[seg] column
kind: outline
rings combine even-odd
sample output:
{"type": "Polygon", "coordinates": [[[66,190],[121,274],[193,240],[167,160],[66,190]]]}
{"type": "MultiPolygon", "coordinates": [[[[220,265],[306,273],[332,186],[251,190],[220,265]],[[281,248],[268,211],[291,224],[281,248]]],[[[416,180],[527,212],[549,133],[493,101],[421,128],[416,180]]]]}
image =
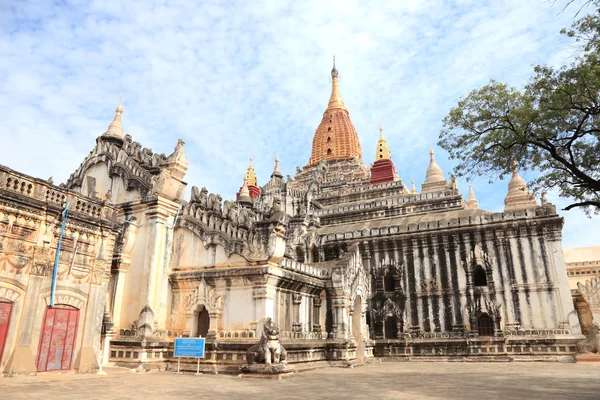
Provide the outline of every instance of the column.
{"type": "Polygon", "coordinates": [[[322,301],[320,297],[314,297],[313,300],[313,322],[312,331],[316,333],[321,333],[321,329],[320,312],[322,301]]]}
{"type": "Polygon", "coordinates": [[[295,337],[299,336],[302,331],[302,324],[300,321],[300,306],[302,302],[303,297],[301,293],[292,293],[293,315],[293,320],[292,331],[295,337]]]}

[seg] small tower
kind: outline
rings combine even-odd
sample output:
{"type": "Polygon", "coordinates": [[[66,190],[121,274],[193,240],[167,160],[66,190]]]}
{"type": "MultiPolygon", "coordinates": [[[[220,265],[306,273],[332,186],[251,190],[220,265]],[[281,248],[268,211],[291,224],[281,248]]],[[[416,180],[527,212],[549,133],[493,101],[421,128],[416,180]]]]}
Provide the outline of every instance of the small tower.
{"type": "Polygon", "coordinates": [[[107,131],[101,135],[100,139],[123,144],[124,136],[121,117],[123,108],[122,109],[122,105],[123,97],[121,97],[118,105],[115,111],[116,111],[115,117],[109,126],[107,131]]]}
{"type": "Polygon", "coordinates": [[[277,155],[275,159],[275,164],[274,169],[271,175],[271,178],[276,177],[283,178],[283,176],[279,168],[279,159],[277,155]]]}
{"type": "Polygon", "coordinates": [[[469,207],[470,208],[477,209],[479,208],[478,204],[478,200],[476,198],[473,190],[472,185],[469,185],[468,199],[467,203],[469,207]]]}
{"type": "Polygon", "coordinates": [[[411,184],[412,182],[411,194],[417,194],[417,191],[415,187],[415,182],[413,178],[412,180],[411,184]]]}
{"type": "Polygon", "coordinates": [[[380,124],[380,136],[376,150],[376,160],[371,167],[371,184],[376,184],[390,182],[396,180],[396,172],[395,167],[391,159],[391,153],[387,142],[383,136],[383,129],[380,124]]]}
{"type": "Polygon", "coordinates": [[[246,205],[250,205],[252,204],[252,200],[250,194],[249,188],[248,186],[246,177],[244,177],[243,181],[243,185],[240,190],[240,191],[237,196],[237,200],[239,204],[246,205]]]}
{"type": "MultiPolygon", "coordinates": [[[[245,175],[244,180],[246,182],[250,197],[252,199],[256,198],[260,193],[260,189],[257,183],[257,177],[254,170],[252,163],[253,163],[253,159],[251,156],[249,166],[245,175]]],[[[242,189],[240,188],[240,194],[242,189]]]]}
{"type": "Polygon", "coordinates": [[[432,147],[430,147],[430,164],[426,172],[426,179],[422,186],[422,193],[426,193],[437,192],[445,190],[448,186],[448,181],[444,177],[443,173],[441,169],[435,160],[434,151],[432,147]]]}
{"type": "Polygon", "coordinates": [[[513,172],[512,177],[508,185],[508,192],[504,202],[505,202],[505,212],[508,211],[521,210],[538,207],[534,196],[530,194],[526,186],[526,182],[519,176],[517,169],[517,165],[514,160],[512,164],[513,168],[513,172]]]}

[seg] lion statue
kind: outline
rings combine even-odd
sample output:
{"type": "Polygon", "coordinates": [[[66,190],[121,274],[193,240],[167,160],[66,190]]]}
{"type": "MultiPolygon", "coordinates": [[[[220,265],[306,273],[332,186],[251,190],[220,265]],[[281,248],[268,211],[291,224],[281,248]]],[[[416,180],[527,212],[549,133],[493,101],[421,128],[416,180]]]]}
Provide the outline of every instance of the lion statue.
{"type": "Polygon", "coordinates": [[[279,336],[279,327],[273,322],[271,318],[266,318],[263,325],[263,329],[260,342],[250,347],[247,352],[247,360],[248,364],[262,363],[269,364],[283,364],[287,363],[287,352],[280,343],[279,336]]]}
{"type": "Polygon", "coordinates": [[[580,353],[600,353],[600,326],[597,324],[592,324],[590,328],[590,332],[589,336],[585,339],[577,343],[577,351],[580,353]]]}

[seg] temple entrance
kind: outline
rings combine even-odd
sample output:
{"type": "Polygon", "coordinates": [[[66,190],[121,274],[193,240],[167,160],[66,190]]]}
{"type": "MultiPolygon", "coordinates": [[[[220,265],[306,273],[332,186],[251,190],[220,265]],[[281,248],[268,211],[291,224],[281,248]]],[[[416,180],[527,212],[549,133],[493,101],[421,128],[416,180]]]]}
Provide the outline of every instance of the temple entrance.
{"type": "Polygon", "coordinates": [[[63,370],[67,370],[71,369],[78,325],[79,310],[73,307],[64,305],[58,305],[53,308],[46,309],[39,346],[37,366],[38,371],[63,370]]]}
{"type": "Polygon", "coordinates": [[[397,339],[398,337],[398,329],[396,319],[393,317],[387,317],[384,324],[384,337],[387,339],[397,339]]]}
{"type": "Polygon", "coordinates": [[[0,300],[0,363],[2,362],[2,358],[4,350],[5,343],[8,335],[8,332],[13,303],[0,300]]]}
{"type": "Polygon", "coordinates": [[[356,356],[358,361],[364,361],[365,357],[365,347],[364,340],[362,334],[362,306],[361,297],[357,296],[354,302],[354,310],[352,316],[352,333],[355,341],[357,345],[356,352],[356,356]]]}
{"type": "Polygon", "coordinates": [[[210,317],[208,312],[206,308],[204,306],[201,311],[198,313],[197,326],[197,336],[200,337],[206,337],[208,333],[210,325],[210,317]]]}
{"type": "Polygon", "coordinates": [[[478,332],[479,336],[494,336],[494,330],[493,321],[491,317],[486,313],[482,313],[477,320],[478,328],[478,332]]]}

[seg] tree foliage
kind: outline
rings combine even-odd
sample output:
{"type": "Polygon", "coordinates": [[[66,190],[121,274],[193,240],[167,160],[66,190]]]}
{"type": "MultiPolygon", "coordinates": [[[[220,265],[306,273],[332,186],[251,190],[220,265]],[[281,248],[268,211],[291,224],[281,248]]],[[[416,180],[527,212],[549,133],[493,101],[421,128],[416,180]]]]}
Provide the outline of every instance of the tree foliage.
{"type": "Polygon", "coordinates": [[[562,32],[572,37],[582,45],[582,52],[573,64],[557,69],[547,66],[535,66],[533,75],[527,84],[520,90],[499,82],[492,81],[487,85],[470,93],[459,101],[444,119],[438,144],[449,153],[451,157],[460,161],[454,172],[459,176],[484,175],[501,178],[512,170],[512,160],[516,161],[521,169],[532,170],[537,177],[531,184],[534,191],[542,192],[557,189],[561,197],[570,199],[571,203],[565,209],[581,207],[587,212],[600,212],[600,0],[589,2],[596,8],[593,12],[574,22],[571,30],[562,32]]]}

